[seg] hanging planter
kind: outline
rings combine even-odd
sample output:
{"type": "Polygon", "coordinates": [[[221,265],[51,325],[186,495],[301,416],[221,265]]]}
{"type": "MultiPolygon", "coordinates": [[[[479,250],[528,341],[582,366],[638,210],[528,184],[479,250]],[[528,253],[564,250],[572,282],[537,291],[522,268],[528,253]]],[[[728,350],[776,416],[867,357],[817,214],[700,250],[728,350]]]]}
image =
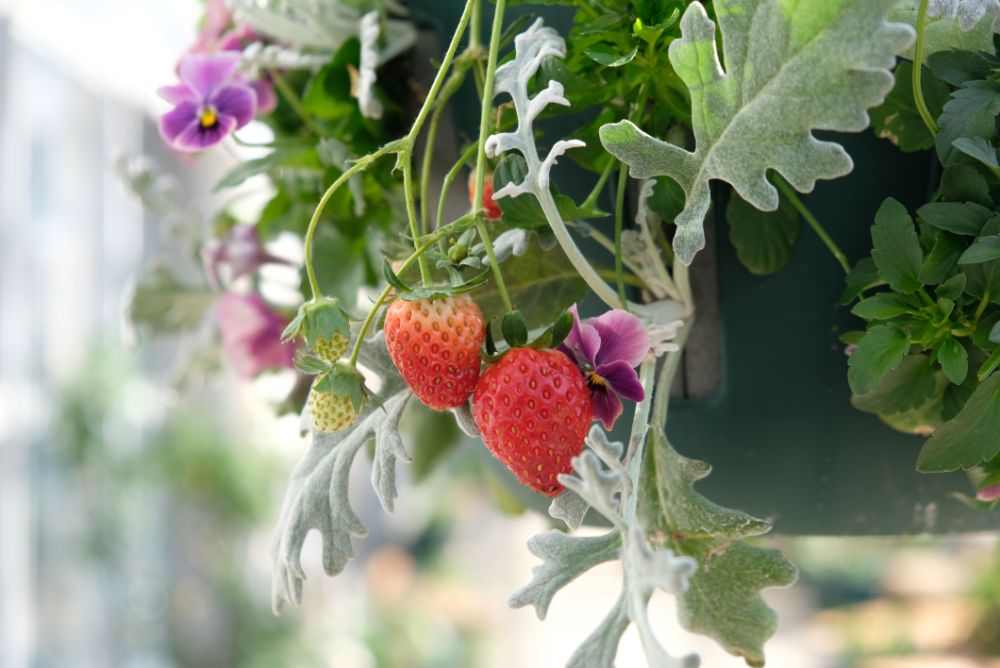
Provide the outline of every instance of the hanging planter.
{"type": "MultiPolygon", "coordinates": [[[[557,31],[542,18],[508,16],[501,0],[491,10],[482,0],[468,0],[451,22],[438,4],[422,7],[445,26],[440,66],[426,85],[406,85],[421,8],[332,3],[320,10],[307,0],[239,1],[235,13],[212,2],[199,44],[180,61],[180,83],[160,91],[173,108],[161,118],[161,134],[171,148],[196,153],[228,140],[256,115],[275,133],[263,157],[240,164],[220,181],[223,188],[263,173],[276,193],[251,226],[220,216],[216,237],[200,248],[219,298],[218,330],[234,366],[247,376],[294,364],[299,380],[286,405],[300,411],[310,448],[292,475],[272,544],[274,609],[301,601],[305,575],[299,560],[308,532],[320,532],[326,573],[341,573],[366,529],[350,505],[347,480],[356,455],[373,440],[372,488],[385,511],[395,507],[397,460],[410,461],[399,423],[409,405],[423,404],[482,444],[531,503],[569,528],[535,536],[528,548],[544,562],[509,602],[544,614],[557,591],[595,564],[618,559],[623,569],[622,594],[569,660],[571,666],[611,666],[623,632],[635,625],[651,666],[695,666],[697,657],[674,658],[659,644],[645,609],[656,588],[676,595],[681,623],[758,666],[776,621],[759,592],[795,582],[796,569],[782,554],[747,541],[776,527],[786,533],[873,534],[972,530],[996,525],[988,510],[1000,492],[1000,372],[1000,307],[1000,228],[991,208],[1000,173],[993,144],[998,100],[991,26],[1000,6],[966,0],[912,3],[881,0],[826,2],[638,0],[613,9],[589,0],[565,0],[578,12],[557,31]],[[277,261],[261,242],[289,230],[304,239],[303,304],[292,314],[265,301],[258,268],[277,261]],[[450,108],[471,140],[441,166],[437,146],[450,108]],[[470,204],[456,214],[447,207],[449,190],[467,186],[470,204]],[[571,533],[587,519],[609,529],[596,538],[571,533]],[[377,290],[352,308],[362,283],[377,290]]],[[[141,305],[173,286],[163,273],[137,290],[134,314],[155,320],[141,305]]]]}

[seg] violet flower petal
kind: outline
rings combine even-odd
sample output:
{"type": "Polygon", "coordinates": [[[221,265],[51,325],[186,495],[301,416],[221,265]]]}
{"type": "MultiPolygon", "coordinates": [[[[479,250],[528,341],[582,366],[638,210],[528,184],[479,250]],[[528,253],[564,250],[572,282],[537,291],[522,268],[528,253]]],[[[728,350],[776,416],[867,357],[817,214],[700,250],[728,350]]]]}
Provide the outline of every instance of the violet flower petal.
{"type": "Polygon", "coordinates": [[[257,101],[256,116],[265,116],[273,112],[277,105],[277,98],[273,82],[267,78],[261,78],[250,83],[257,97],[257,101]]]}
{"type": "Polygon", "coordinates": [[[206,101],[215,108],[219,116],[228,115],[236,118],[236,128],[241,128],[253,120],[257,103],[256,94],[252,88],[245,84],[230,84],[219,87],[206,101]]]}
{"type": "Polygon", "coordinates": [[[180,103],[173,109],[162,116],[159,121],[159,128],[161,136],[167,144],[172,146],[180,134],[193,124],[197,127],[200,123],[198,117],[198,104],[191,101],[185,101],[180,103]]]}
{"type": "Polygon", "coordinates": [[[623,406],[621,401],[615,393],[610,391],[606,388],[595,387],[591,387],[591,395],[592,413],[595,419],[600,419],[606,430],[610,430],[617,419],[623,412],[623,406]]]}
{"type": "Polygon", "coordinates": [[[197,120],[185,128],[175,139],[171,145],[173,149],[189,152],[194,152],[202,150],[218,143],[236,128],[237,122],[236,117],[225,114],[219,114],[214,126],[206,128],[197,120]]]}
{"type": "Polygon", "coordinates": [[[241,58],[240,54],[233,52],[225,52],[212,54],[203,54],[189,53],[184,55],[179,65],[178,73],[182,82],[191,88],[201,100],[208,100],[216,89],[230,81],[235,73],[241,58]]]}
{"type": "Polygon", "coordinates": [[[638,378],[636,371],[625,360],[618,360],[597,367],[594,373],[606,382],[607,386],[615,393],[634,402],[642,401],[645,395],[643,387],[638,378]]]}
{"type": "Polygon", "coordinates": [[[578,365],[584,364],[595,366],[596,356],[602,345],[602,340],[597,330],[588,324],[581,323],[575,303],[568,309],[574,318],[573,324],[570,332],[559,348],[575,360],[578,365]]]}
{"type": "Polygon", "coordinates": [[[196,94],[190,87],[185,84],[178,84],[159,87],[156,91],[158,95],[172,104],[178,105],[186,101],[190,101],[198,105],[200,102],[196,94]]]}
{"type": "Polygon", "coordinates": [[[622,360],[632,367],[638,366],[649,351],[650,341],[648,333],[640,320],[629,312],[619,309],[614,309],[594,318],[588,319],[586,324],[593,327],[599,334],[601,345],[594,361],[597,365],[622,360]]]}

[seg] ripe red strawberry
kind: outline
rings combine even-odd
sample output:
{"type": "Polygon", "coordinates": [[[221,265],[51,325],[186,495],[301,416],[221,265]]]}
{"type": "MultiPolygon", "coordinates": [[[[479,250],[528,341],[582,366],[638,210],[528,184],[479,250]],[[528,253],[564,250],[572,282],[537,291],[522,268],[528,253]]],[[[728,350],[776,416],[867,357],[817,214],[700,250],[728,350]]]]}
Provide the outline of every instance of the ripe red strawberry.
{"type": "MultiPolygon", "coordinates": [[[[494,188],[492,174],[486,173],[482,198],[482,206],[487,212],[487,216],[492,220],[500,219],[502,215],[502,211],[496,202],[493,198],[494,188]]],[[[470,204],[475,196],[475,172],[471,172],[468,182],[468,188],[470,204]]]]}
{"type": "Polygon", "coordinates": [[[512,471],[522,483],[545,495],[556,496],[564,488],[557,480],[558,473],[572,473],[571,459],[581,453],[591,421],[591,400],[584,377],[567,355],[557,350],[539,350],[524,347],[512,349],[485,371],[476,386],[473,402],[473,417],[485,443],[492,453],[512,471]]]}
{"type": "Polygon", "coordinates": [[[445,410],[459,406],[468,400],[473,391],[480,372],[479,352],[485,337],[485,326],[482,313],[477,304],[467,295],[453,295],[442,299],[396,300],[387,311],[384,329],[387,346],[394,363],[416,396],[426,405],[437,410],[445,410]]]}

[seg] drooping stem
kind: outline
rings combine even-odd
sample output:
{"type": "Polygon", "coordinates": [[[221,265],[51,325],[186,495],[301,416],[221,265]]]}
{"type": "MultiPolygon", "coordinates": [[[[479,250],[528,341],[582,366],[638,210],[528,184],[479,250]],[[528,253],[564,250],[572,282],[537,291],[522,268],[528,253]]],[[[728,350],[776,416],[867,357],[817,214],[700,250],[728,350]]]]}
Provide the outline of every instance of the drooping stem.
{"type": "Polygon", "coordinates": [[[794,188],[779,175],[775,175],[774,183],[814,231],[846,273],[850,273],[850,265],[845,255],[825,230],[822,225],[803,203],[794,188]]]}
{"type": "Polygon", "coordinates": [[[624,279],[624,270],[622,250],[622,238],[625,196],[628,178],[628,166],[622,162],[619,169],[614,221],[614,262],[617,288],[619,298],[622,304],[627,304],[624,279]]]}
{"type": "Polygon", "coordinates": [[[313,264],[313,241],[318,222],[327,204],[335,192],[355,174],[362,172],[377,159],[390,153],[398,152],[401,146],[399,140],[387,144],[376,151],[361,158],[339,176],[326,190],[317,204],[307,228],[304,240],[304,246],[305,264],[309,281],[312,300],[318,299],[321,295],[313,264]]]}
{"type": "Polygon", "coordinates": [[[584,201],[580,208],[590,208],[595,206],[613,170],[617,160],[609,156],[608,163],[600,175],[598,180],[588,196],[584,201]]]}
{"type": "MultiPolygon", "coordinates": [[[[481,211],[484,190],[486,159],[485,148],[486,140],[490,132],[490,120],[497,62],[506,0],[496,0],[494,16],[491,31],[483,98],[481,108],[480,129],[477,147],[477,160],[475,176],[475,187],[471,206],[473,211],[481,211]]],[[[506,311],[512,311],[513,307],[495,254],[490,236],[481,214],[477,221],[476,227],[485,249],[498,290],[506,311]]]]}
{"type": "Polygon", "coordinates": [[[303,123],[312,133],[319,134],[318,128],[308,113],[304,108],[302,102],[283,76],[276,69],[269,69],[268,74],[283,97],[303,123]]]}
{"type": "Polygon", "coordinates": [[[922,76],[923,54],[925,39],[926,20],[929,0],[921,0],[918,9],[916,24],[916,41],[914,47],[912,75],[912,87],[915,105],[922,120],[932,135],[937,135],[938,129],[936,123],[927,106],[922,89],[922,76]]]}

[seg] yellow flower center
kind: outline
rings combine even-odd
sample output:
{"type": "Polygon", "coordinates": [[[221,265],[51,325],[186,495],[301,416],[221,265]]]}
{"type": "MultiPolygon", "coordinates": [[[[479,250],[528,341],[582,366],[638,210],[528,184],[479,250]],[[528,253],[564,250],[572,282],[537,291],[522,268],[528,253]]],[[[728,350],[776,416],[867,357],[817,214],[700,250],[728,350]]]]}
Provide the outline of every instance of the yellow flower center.
{"type": "Polygon", "coordinates": [[[607,383],[605,379],[597,375],[596,371],[591,371],[588,375],[587,379],[589,384],[592,386],[601,387],[605,387],[607,383]]]}
{"type": "Polygon", "coordinates": [[[208,106],[203,108],[202,108],[199,114],[201,126],[205,128],[213,127],[217,122],[217,111],[212,107],[208,106]]]}

